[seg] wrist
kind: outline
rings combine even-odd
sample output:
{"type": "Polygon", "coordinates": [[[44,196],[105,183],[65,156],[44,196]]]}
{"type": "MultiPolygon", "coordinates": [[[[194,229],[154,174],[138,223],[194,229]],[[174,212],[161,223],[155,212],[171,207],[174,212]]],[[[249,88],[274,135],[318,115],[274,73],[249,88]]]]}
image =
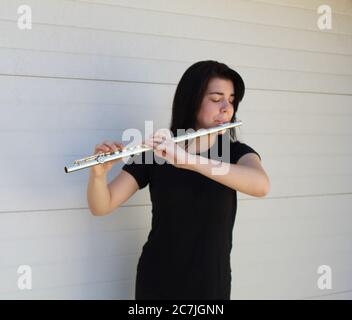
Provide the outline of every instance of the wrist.
{"type": "Polygon", "coordinates": [[[195,154],[192,154],[188,153],[187,156],[187,160],[185,166],[184,164],[184,168],[193,171],[197,171],[197,164],[199,161],[199,156],[195,154]]]}
{"type": "Polygon", "coordinates": [[[91,169],[90,176],[93,180],[106,180],[107,178],[107,174],[106,172],[97,174],[98,173],[96,173],[92,170],[91,169]]]}

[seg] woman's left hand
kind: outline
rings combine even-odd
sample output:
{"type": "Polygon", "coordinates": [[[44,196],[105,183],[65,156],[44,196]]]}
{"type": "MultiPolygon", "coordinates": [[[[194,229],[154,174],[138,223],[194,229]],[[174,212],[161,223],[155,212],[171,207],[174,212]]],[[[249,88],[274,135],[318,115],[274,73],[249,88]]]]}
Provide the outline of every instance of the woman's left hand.
{"type": "Polygon", "coordinates": [[[166,160],[171,164],[178,168],[182,168],[185,169],[189,168],[189,164],[194,163],[194,157],[196,156],[187,152],[181,147],[176,143],[174,143],[171,137],[171,132],[167,129],[163,129],[158,131],[149,139],[144,142],[144,143],[153,148],[155,154],[160,157],[166,160]]]}

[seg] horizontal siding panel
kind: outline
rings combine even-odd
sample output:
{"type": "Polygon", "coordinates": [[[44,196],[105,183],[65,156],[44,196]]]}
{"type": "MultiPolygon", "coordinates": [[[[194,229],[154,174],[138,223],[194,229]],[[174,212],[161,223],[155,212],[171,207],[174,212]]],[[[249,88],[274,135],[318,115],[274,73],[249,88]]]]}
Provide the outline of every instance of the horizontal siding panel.
{"type": "MultiPolygon", "coordinates": [[[[310,156],[317,157],[344,156],[351,155],[351,150],[349,146],[349,140],[351,139],[349,135],[332,135],[317,133],[319,134],[295,134],[284,134],[280,135],[272,134],[253,134],[249,133],[244,136],[243,133],[240,140],[253,147],[262,157],[262,161],[266,166],[268,163],[268,157],[279,159],[282,157],[305,157],[310,156]],[[276,147],[269,150],[269,144],[273,145],[276,147]]],[[[276,170],[271,170],[274,175],[276,170]]]]}
{"type": "Polygon", "coordinates": [[[50,79],[26,77],[18,77],[0,76],[0,83],[4,89],[0,93],[0,100],[2,111],[8,103],[14,103],[18,105],[30,102],[42,107],[48,104],[62,105],[63,114],[66,110],[66,104],[72,107],[84,104],[91,104],[98,106],[106,104],[113,105],[141,106],[151,104],[157,108],[171,106],[173,96],[175,89],[175,84],[132,83],[120,81],[86,81],[70,79],[50,79]],[[136,100],[136,93],[143,97],[143,101],[136,100]],[[41,90],[45,84],[46,91],[41,90]]]}
{"type": "Polygon", "coordinates": [[[267,196],[278,197],[286,197],[312,195],[322,195],[351,193],[352,191],[351,183],[348,181],[351,181],[351,176],[345,175],[336,176],[335,174],[330,176],[301,177],[279,177],[275,179],[271,179],[271,193],[267,196]]]}
{"type": "MultiPolygon", "coordinates": [[[[45,264],[31,265],[32,277],[32,290],[36,291],[39,290],[50,289],[54,290],[59,287],[93,284],[105,282],[112,282],[119,286],[118,282],[131,281],[135,279],[139,255],[131,255],[129,256],[114,256],[95,259],[82,259],[78,261],[66,262],[55,264],[45,264]]],[[[18,265],[1,269],[1,277],[0,295],[7,293],[15,293],[19,291],[17,284],[18,279],[20,276],[17,272],[18,265]]]]}
{"type": "Polygon", "coordinates": [[[325,0],[323,3],[319,0],[312,0],[308,1],[302,0],[253,0],[256,2],[261,2],[279,5],[286,6],[290,8],[302,8],[316,11],[319,6],[323,4],[326,4],[332,7],[333,12],[346,15],[352,15],[352,4],[350,0],[325,0]]]}
{"type": "Polygon", "coordinates": [[[231,298],[236,300],[239,299],[273,299],[277,300],[286,299],[301,299],[308,297],[321,295],[328,292],[335,293],[351,289],[351,275],[350,277],[351,263],[347,268],[342,265],[336,266],[331,270],[335,271],[332,276],[332,290],[322,290],[317,287],[317,282],[320,275],[316,272],[319,265],[314,263],[287,265],[278,265],[274,267],[271,265],[261,266],[253,266],[253,268],[249,268],[244,272],[253,276],[244,278],[240,276],[233,278],[232,294],[231,298]]]}
{"type": "MultiPolygon", "coordinates": [[[[294,246],[295,242],[310,239],[310,244],[314,243],[318,237],[333,237],[336,235],[349,235],[352,239],[352,216],[349,209],[351,207],[352,195],[339,195],[326,197],[312,197],[292,199],[288,208],[286,199],[268,199],[264,201],[240,201],[238,205],[238,215],[236,219],[235,232],[235,242],[239,245],[261,243],[259,244],[269,243],[276,247],[281,247],[280,239],[286,238],[287,245],[294,246]],[[281,211],[277,209],[281,207],[281,211]]],[[[289,257],[293,250],[287,250],[281,254],[289,257]]],[[[337,251],[341,248],[335,248],[337,251]]]]}
{"type": "MultiPolygon", "coordinates": [[[[265,116],[259,117],[254,112],[246,114],[248,121],[245,127],[244,125],[239,129],[244,133],[253,133],[257,134],[261,133],[280,134],[295,134],[320,135],[318,134],[328,135],[332,130],[333,125],[333,134],[338,135],[351,135],[352,130],[349,124],[351,121],[352,117],[347,115],[324,115],[317,114],[315,115],[309,114],[302,116],[302,114],[291,114],[279,113],[264,117],[265,116]]],[[[348,151],[352,151],[350,147],[348,151]]]]}
{"type": "MultiPolygon", "coordinates": [[[[352,51],[352,41],[349,35],[334,34],[312,31],[284,28],[229,20],[225,21],[217,19],[156,12],[119,7],[104,6],[77,2],[52,0],[49,7],[44,0],[29,0],[26,4],[31,6],[35,16],[35,24],[60,25],[78,28],[86,28],[100,30],[108,30],[131,33],[148,34],[170,37],[239,43],[254,46],[273,47],[351,55],[352,51]],[[231,28],[231,33],[227,31],[231,28]]],[[[18,0],[3,0],[7,9],[0,14],[0,19],[17,21],[17,7],[23,3],[18,0]]]]}
{"type": "MultiPolygon", "coordinates": [[[[352,74],[351,67],[352,56],[329,54],[282,48],[261,47],[236,43],[230,43],[191,39],[166,37],[155,35],[145,35],[133,33],[107,31],[43,25],[38,25],[29,32],[20,31],[14,23],[0,21],[0,30],[1,40],[0,47],[42,51],[48,51],[48,55],[44,61],[51,60],[60,64],[60,58],[57,62],[51,53],[60,52],[71,54],[68,58],[75,61],[74,54],[89,55],[100,55],[109,56],[95,63],[104,64],[112,60],[111,56],[122,58],[140,58],[181,62],[189,64],[195,60],[212,59],[225,61],[229,64],[247,67],[254,67],[295,70],[323,73],[352,74]],[[178,48],[188,48],[182,51],[178,48]]],[[[82,61],[78,65],[82,65],[89,61],[95,61],[88,57],[82,57],[82,61]]],[[[66,65],[65,72],[70,72],[70,66],[66,65]]],[[[135,66],[129,70],[135,70],[135,66]]],[[[77,70],[76,66],[71,70],[77,70]]],[[[46,69],[42,67],[38,70],[46,69]]]]}
{"type": "MultiPolygon", "coordinates": [[[[104,52],[98,53],[95,46],[88,47],[86,53],[80,50],[76,50],[71,53],[54,51],[60,50],[55,43],[51,44],[49,53],[41,43],[39,50],[34,48],[30,43],[21,42],[21,49],[0,48],[1,61],[0,66],[0,72],[4,74],[37,75],[56,77],[69,77],[112,80],[121,80],[128,76],[125,80],[138,81],[142,75],[145,81],[155,81],[155,77],[158,76],[158,81],[170,81],[170,79],[180,78],[184,70],[196,60],[203,59],[222,59],[237,69],[250,70],[254,68],[263,68],[265,73],[279,68],[280,72],[291,71],[309,72],[321,74],[352,75],[352,56],[339,56],[328,54],[269,48],[255,48],[234,44],[227,45],[227,50],[219,51],[219,47],[210,42],[198,42],[195,47],[195,41],[170,39],[153,36],[140,37],[136,35],[131,35],[127,38],[122,35],[116,35],[117,41],[126,44],[118,47],[112,45],[104,52]],[[128,39],[135,38],[134,46],[142,56],[135,56],[135,50],[128,52],[128,39]],[[189,49],[182,53],[171,48],[182,45],[182,40],[189,49]],[[157,52],[146,52],[151,45],[159,48],[157,52]],[[148,43],[144,43],[145,38],[149,38],[148,43]],[[132,57],[122,57],[127,54],[132,57]],[[140,72],[141,68],[147,72],[140,72]],[[207,50],[206,56],[203,50],[207,50]]],[[[69,35],[65,32],[61,35],[69,40],[69,35]]],[[[98,47],[102,48],[103,44],[98,47]]]]}
{"type": "MultiPolygon", "coordinates": [[[[9,85],[19,85],[24,82],[31,82],[29,89],[33,90],[33,94],[37,93],[31,88],[41,81],[48,83],[61,84],[65,86],[71,83],[80,85],[78,80],[90,80],[89,84],[85,81],[84,88],[88,85],[94,86],[93,95],[99,87],[105,85],[113,85],[117,82],[133,82],[134,86],[137,82],[176,86],[183,73],[192,63],[186,63],[163,61],[149,61],[137,59],[108,58],[104,63],[104,58],[75,55],[63,56],[59,54],[48,54],[46,58],[40,59],[40,55],[31,54],[25,59],[15,59],[16,55],[11,55],[9,51],[1,49],[0,54],[4,58],[0,63],[0,82],[5,82],[9,85]],[[43,69],[43,64],[51,66],[43,69]],[[55,60],[48,61],[49,56],[55,60]],[[19,76],[11,78],[7,75],[19,76]],[[29,61],[32,57],[34,62],[29,61]],[[18,64],[18,60],[23,61],[18,64]]],[[[343,94],[352,95],[352,70],[348,69],[352,62],[352,57],[350,65],[337,60],[341,70],[347,70],[349,74],[336,74],[293,71],[295,70],[280,70],[252,67],[242,67],[230,66],[236,69],[243,76],[247,89],[254,89],[300,91],[343,94]]],[[[1,93],[7,96],[14,91],[1,93]]],[[[27,91],[23,89],[18,94],[23,94],[27,91]]],[[[317,66],[323,66],[323,60],[317,66]]],[[[330,71],[333,66],[329,65],[330,71]]]]}
{"type": "Polygon", "coordinates": [[[134,281],[127,280],[125,281],[113,281],[98,283],[91,283],[72,286],[55,287],[53,288],[38,290],[25,290],[2,294],[0,294],[0,299],[11,300],[87,300],[116,300],[114,299],[123,300],[127,299],[130,300],[134,300],[134,281]]]}
{"type": "MultiPolygon", "coordinates": [[[[43,101],[58,104],[59,102],[71,105],[84,102],[104,104],[115,104],[141,105],[135,98],[131,100],[130,92],[135,94],[136,90],[142,89],[141,94],[147,94],[149,99],[155,103],[152,107],[171,109],[172,100],[177,82],[170,84],[142,84],[122,83],[119,81],[86,81],[71,79],[49,79],[26,77],[16,77],[0,76],[0,85],[5,89],[0,93],[0,108],[4,110],[5,106],[1,103],[13,103],[20,104],[24,102],[37,102],[38,106],[43,105],[43,101]],[[160,102],[156,96],[151,95],[152,92],[162,96],[165,92],[168,96],[160,102]],[[44,83],[47,88],[46,92],[40,92],[42,87],[44,83]]],[[[242,72],[247,88],[246,98],[252,90],[267,90],[294,91],[321,92],[336,94],[346,94],[351,100],[352,92],[352,81],[347,81],[350,76],[335,76],[331,75],[303,74],[287,71],[280,76],[280,72],[276,71],[261,72],[258,68],[256,71],[247,69],[247,71],[242,72]],[[272,76],[270,80],[264,80],[268,75],[272,76]]],[[[67,113],[63,112],[62,117],[67,113]]],[[[325,98],[321,96],[321,101],[325,98]]]]}
{"type": "Polygon", "coordinates": [[[352,155],[346,156],[334,156],[330,157],[318,155],[316,156],[313,155],[303,156],[296,155],[295,157],[289,156],[276,157],[277,162],[272,158],[268,158],[265,160],[267,169],[271,173],[271,177],[274,179],[277,177],[307,177],[339,175],[352,175],[352,168],[349,167],[352,162],[352,155]]]}
{"type": "Polygon", "coordinates": [[[126,207],[121,207],[112,214],[97,217],[92,215],[89,209],[79,209],[75,210],[69,209],[54,212],[50,211],[43,211],[4,213],[0,214],[0,241],[20,240],[26,241],[26,239],[74,236],[88,236],[94,234],[106,232],[135,231],[147,229],[151,227],[150,215],[145,211],[148,209],[142,206],[126,207]]]}
{"type": "MultiPolygon", "coordinates": [[[[115,56],[102,56],[97,54],[63,53],[39,51],[28,49],[14,49],[0,48],[0,73],[6,75],[42,76],[47,77],[129,81],[133,81],[177,83],[182,74],[194,61],[191,61],[192,57],[185,57],[190,61],[170,61],[161,56],[155,59],[150,58],[127,58],[115,56]]],[[[249,48],[243,48],[236,51],[242,52],[245,56],[229,57],[228,64],[242,72],[246,79],[246,74],[258,70],[264,72],[279,72],[283,73],[300,71],[309,76],[321,77],[328,76],[352,76],[352,57],[344,57],[338,58],[332,55],[305,53],[296,53],[286,50],[280,53],[270,52],[272,49],[258,49],[254,51],[249,48]],[[275,61],[271,58],[276,54],[275,61]],[[262,51],[262,55],[257,54],[262,51]]],[[[254,78],[252,85],[256,83],[254,78]]],[[[219,57],[212,56],[217,60],[219,57]]]]}
{"type": "MultiPolygon", "coordinates": [[[[347,96],[313,94],[314,93],[269,91],[249,89],[246,93],[243,100],[240,105],[238,113],[257,113],[261,118],[264,114],[268,115],[287,114],[299,114],[303,118],[307,116],[319,116],[330,115],[335,116],[339,115],[352,116],[352,96],[347,96]]],[[[334,133],[330,131],[332,136],[334,133]]]]}
{"type": "MultiPolygon", "coordinates": [[[[295,239],[287,239],[281,236],[274,240],[268,236],[270,232],[275,232],[274,228],[272,230],[266,230],[266,239],[260,236],[251,242],[245,242],[235,241],[232,252],[231,259],[234,271],[239,274],[245,271],[246,267],[273,265],[292,265],[315,261],[317,266],[325,264],[339,265],[340,264],[344,266],[352,264],[351,249],[349,245],[352,239],[352,234],[334,235],[323,235],[308,237],[306,233],[301,236],[298,231],[295,239]],[[282,244],[282,239],[286,240],[282,244]]],[[[235,232],[235,237],[240,238],[239,232],[235,232]]],[[[293,222],[293,228],[300,223],[293,222]]],[[[247,227],[243,226],[244,231],[247,227]]]]}
{"type": "MultiPolygon", "coordinates": [[[[188,0],[181,0],[173,2],[167,2],[160,0],[151,0],[147,1],[129,0],[77,0],[81,2],[102,4],[119,7],[129,7],[141,9],[151,10],[196,16],[217,18],[223,20],[232,20],[281,27],[318,31],[317,24],[318,13],[316,9],[320,3],[313,10],[309,10],[302,8],[289,7],[268,3],[243,0],[219,1],[215,7],[212,0],[203,1],[197,0],[190,1],[188,0]]],[[[336,6],[334,3],[333,8],[334,17],[333,26],[333,30],[323,30],[326,32],[348,34],[352,34],[352,22],[349,16],[346,16],[344,11],[340,14],[336,12],[336,6]]]]}
{"type": "Polygon", "coordinates": [[[343,292],[330,293],[329,295],[330,289],[328,292],[328,289],[324,295],[321,295],[305,299],[308,300],[352,300],[352,290],[351,290],[343,292]]]}
{"type": "MultiPolygon", "coordinates": [[[[237,219],[241,219],[241,221],[249,222],[278,221],[278,220],[291,221],[304,220],[305,218],[314,217],[318,220],[321,219],[322,215],[330,219],[334,219],[335,214],[348,217],[348,214],[352,199],[352,195],[338,195],[295,198],[290,199],[290,205],[288,205],[287,199],[265,199],[265,201],[259,201],[245,200],[241,201],[238,210],[243,210],[246,212],[240,214],[237,219]],[[266,210],[262,210],[264,205],[266,210]],[[281,207],[281,211],[277,209],[281,207]],[[337,209],[339,209],[337,214],[337,209]]],[[[337,218],[337,223],[339,223],[337,218]]]]}
{"type": "MultiPolygon", "coordinates": [[[[86,193],[88,181],[88,176],[89,172],[85,171],[80,173],[87,181],[83,183],[72,183],[67,186],[60,187],[54,183],[50,186],[36,186],[35,188],[28,186],[4,187],[0,188],[0,199],[1,207],[0,212],[24,211],[60,209],[65,209],[69,208],[74,209],[86,209],[88,206],[86,193]],[[17,201],[20,197],[21,201],[17,201]]],[[[150,205],[149,189],[145,188],[141,192],[137,192],[125,205],[150,205]]],[[[61,169],[65,175],[63,165],[61,169]]],[[[66,179],[70,179],[68,175],[66,179]]]]}
{"type": "MultiPolygon", "coordinates": [[[[102,134],[96,131],[105,131],[106,134],[113,135],[117,138],[116,134],[122,139],[124,131],[126,137],[138,134],[133,129],[139,129],[138,141],[144,138],[145,131],[158,130],[160,125],[168,126],[171,118],[171,108],[169,105],[163,106],[132,104],[123,105],[119,104],[110,104],[106,105],[98,103],[86,104],[63,104],[39,103],[34,102],[32,103],[24,103],[0,104],[0,110],[6,111],[4,115],[0,120],[1,132],[5,134],[26,134],[25,132],[33,134],[44,132],[48,135],[58,132],[62,132],[61,135],[68,131],[72,134],[80,133],[89,135],[95,130],[97,135],[102,134]],[[24,112],[29,109],[33,111],[26,117],[20,117],[24,112]],[[133,109],[133,117],[126,119],[133,109]],[[125,125],[128,121],[128,127],[125,125]]],[[[33,146],[33,156],[40,150],[33,146]]],[[[94,152],[94,144],[90,147],[94,152]]]]}
{"type": "Polygon", "coordinates": [[[97,232],[86,235],[71,235],[51,237],[35,237],[26,239],[14,240],[2,240],[0,243],[2,267],[11,266],[17,266],[25,264],[31,265],[40,264],[59,263],[71,261],[76,261],[80,259],[94,258],[101,259],[99,258],[115,255],[135,255],[140,254],[149,233],[148,229],[140,229],[136,230],[125,230],[117,232],[97,232]]]}
{"type": "Polygon", "coordinates": [[[350,85],[350,81],[351,76],[341,76],[325,74],[309,73],[305,73],[294,71],[270,70],[256,69],[241,70],[237,68],[240,73],[244,75],[244,79],[249,88],[269,90],[284,90],[302,92],[325,93],[334,94],[342,94],[351,95],[351,91],[352,81],[350,85]]]}
{"type": "MultiPolygon", "coordinates": [[[[131,143],[128,139],[123,139],[123,131],[119,130],[80,130],[74,130],[63,133],[55,133],[43,130],[35,132],[28,131],[2,132],[2,137],[1,142],[10,147],[9,149],[14,152],[12,155],[14,159],[19,156],[28,158],[32,158],[33,162],[42,163],[47,162],[47,168],[53,168],[58,165],[54,163],[55,161],[64,165],[72,163],[76,159],[92,155],[95,149],[95,145],[106,140],[115,140],[123,142],[126,146],[138,144],[140,139],[135,142],[131,139],[131,143]],[[20,141],[20,145],[14,146],[10,141],[20,141]],[[50,165],[47,161],[48,157],[54,161],[50,165]],[[25,157],[26,150],[30,151],[25,157]]],[[[137,128],[141,134],[145,135],[143,126],[137,128]]],[[[154,130],[160,127],[154,124],[154,130]]],[[[58,173],[63,173],[60,168],[58,173]]]]}

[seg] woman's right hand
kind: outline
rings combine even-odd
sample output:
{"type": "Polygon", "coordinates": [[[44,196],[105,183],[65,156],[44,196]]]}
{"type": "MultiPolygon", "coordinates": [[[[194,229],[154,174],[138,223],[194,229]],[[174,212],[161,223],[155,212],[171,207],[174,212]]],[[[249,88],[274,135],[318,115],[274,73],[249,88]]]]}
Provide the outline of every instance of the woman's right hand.
{"type": "MultiPolygon", "coordinates": [[[[103,143],[99,144],[98,143],[95,147],[94,155],[100,154],[103,153],[114,152],[118,150],[122,150],[126,148],[125,147],[122,143],[106,140],[103,143]]],[[[91,169],[92,174],[96,176],[103,176],[105,175],[112,169],[113,165],[121,161],[122,159],[123,158],[119,158],[119,159],[108,161],[104,163],[92,166],[91,169]]]]}

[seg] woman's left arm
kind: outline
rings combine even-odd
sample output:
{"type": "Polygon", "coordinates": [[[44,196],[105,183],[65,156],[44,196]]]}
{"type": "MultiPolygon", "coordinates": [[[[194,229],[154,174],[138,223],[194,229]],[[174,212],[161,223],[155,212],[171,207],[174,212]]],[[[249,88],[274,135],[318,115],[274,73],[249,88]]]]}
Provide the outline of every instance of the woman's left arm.
{"type": "Polygon", "coordinates": [[[247,153],[240,158],[236,164],[231,164],[215,160],[210,160],[207,158],[197,155],[192,155],[193,159],[183,166],[183,168],[197,172],[205,176],[230,188],[249,195],[257,197],[265,197],[270,191],[270,181],[268,176],[262,167],[260,159],[255,153],[247,153]]]}
{"type": "Polygon", "coordinates": [[[234,190],[257,197],[264,197],[270,192],[270,182],[268,177],[261,165],[260,158],[254,153],[248,153],[242,156],[237,162],[237,164],[232,164],[203,157],[199,155],[189,153],[169,139],[171,135],[169,132],[163,132],[158,135],[154,135],[152,139],[146,139],[145,144],[152,146],[157,155],[165,159],[176,167],[191,170],[199,173],[234,190]]]}

